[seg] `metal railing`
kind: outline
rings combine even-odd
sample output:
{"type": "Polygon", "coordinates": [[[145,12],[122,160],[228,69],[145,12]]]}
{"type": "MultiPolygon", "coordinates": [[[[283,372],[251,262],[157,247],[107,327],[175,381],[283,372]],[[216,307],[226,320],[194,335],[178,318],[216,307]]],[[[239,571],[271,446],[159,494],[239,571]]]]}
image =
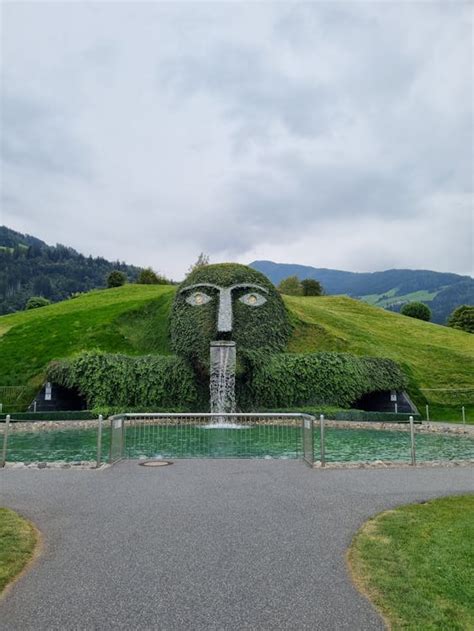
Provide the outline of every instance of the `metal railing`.
{"type": "Polygon", "coordinates": [[[305,414],[291,413],[197,413],[170,414],[164,413],[144,414],[124,414],[111,417],[110,463],[114,463],[124,458],[148,458],[153,457],[194,458],[198,457],[213,458],[300,458],[312,466],[314,460],[313,435],[313,417],[305,414]]]}
{"type": "MultiPolygon", "coordinates": [[[[321,467],[326,467],[326,420],[324,415],[320,415],[319,422],[319,444],[320,458],[319,462],[321,467]]],[[[410,463],[412,466],[416,466],[416,438],[414,416],[409,416],[409,431],[410,439],[409,443],[410,457],[410,463]]],[[[313,437],[313,445],[314,443],[314,435],[313,437]]],[[[335,462],[337,462],[336,458],[335,462]]]]}
{"type": "Polygon", "coordinates": [[[96,467],[100,466],[103,460],[102,454],[103,448],[103,418],[101,414],[96,421],[89,421],[83,426],[79,428],[73,426],[74,421],[52,422],[50,427],[47,421],[38,422],[39,427],[34,427],[37,423],[25,422],[29,427],[28,431],[20,429],[23,423],[19,422],[20,428],[16,427],[17,423],[11,420],[11,415],[6,415],[5,421],[0,421],[0,468],[4,468],[7,461],[28,463],[33,462],[84,462],[96,462],[96,467]]]}
{"type": "Polygon", "coordinates": [[[333,422],[328,424],[322,414],[318,420],[310,415],[293,413],[177,414],[122,414],[110,418],[110,426],[101,418],[73,427],[71,422],[48,422],[17,424],[8,415],[5,421],[0,421],[0,468],[8,462],[96,462],[97,468],[104,462],[115,463],[122,459],[177,458],[258,458],[301,459],[309,465],[324,467],[329,464],[385,462],[416,465],[417,462],[474,460],[474,440],[468,433],[458,436],[421,432],[415,432],[415,424],[412,416],[406,431],[380,431],[369,426],[353,428],[333,422]]]}

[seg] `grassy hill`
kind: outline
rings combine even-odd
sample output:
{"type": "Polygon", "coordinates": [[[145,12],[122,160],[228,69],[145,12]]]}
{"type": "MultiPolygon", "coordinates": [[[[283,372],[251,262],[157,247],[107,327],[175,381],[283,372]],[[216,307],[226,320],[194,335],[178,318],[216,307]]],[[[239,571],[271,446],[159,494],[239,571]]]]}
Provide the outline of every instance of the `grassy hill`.
{"type": "MultiPolygon", "coordinates": [[[[426,399],[432,408],[432,418],[460,420],[460,405],[468,405],[468,412],[474,420],[474,335],[401,316],[346,297],[328,296],[319,298],[284,297],[296,327],[288,349],[297,353],[324,350],[344,351],[356,354],[388,357],[400,363],[410,378],[410,393],[418,405],[423,405],[426,399]]],[[[21,386],[24,401],[30,401],[43,379],[46,366],[53,359],[70,356],[83,350],[100,349],[106,351],[133,354],[155,353],[170,354],[168,335],[168,316],[175,287],[159,285],[127,285],[119,288],[93,291],[85,295],[50,306],[0,317],[0,400],[4,386],[21,386]]]]}
{"type": "Polygon", "coordinates": [[[347,297],[329,296],[317,298],[286,297],[285,301],[291,311],[298,319],[298,324],[290,344],[290,351],[305,352],[320,350],[338,350],[356,354],[387,357],[398,362],[409,377],[410,383],[409,392],[419,407],[429,402],[432,411],[440,420],[451,419],[454,413],[459,421],[460,417],[459,407],[465,405],[474,416],[474,336],[469,334],[386,311],[347,297]]]}

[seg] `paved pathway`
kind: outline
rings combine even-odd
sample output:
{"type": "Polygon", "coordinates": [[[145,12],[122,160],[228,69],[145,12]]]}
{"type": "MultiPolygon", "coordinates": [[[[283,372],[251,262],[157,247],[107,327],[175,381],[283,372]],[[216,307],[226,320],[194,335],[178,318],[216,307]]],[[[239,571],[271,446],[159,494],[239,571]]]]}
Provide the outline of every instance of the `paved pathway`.
{"type": "Polygon", "coordinates": [[[105,471],[39,470],[7,470],[0,473],[1,504],[14,508],[33,520],[44,533],[45,545],[41,558],[0,603],[0,630],[106,630],[110,629],[211,630],[287,630],[294,629],[367,631],[384,627],[369,603],[356,592],[348,577],[344,554],[353,534],[368,517],[388,507],[474,489],[473,468],[362,470],[311,470],[297,461],[185,460],[168,467],[148,469],[127,461],[105,471]]]}

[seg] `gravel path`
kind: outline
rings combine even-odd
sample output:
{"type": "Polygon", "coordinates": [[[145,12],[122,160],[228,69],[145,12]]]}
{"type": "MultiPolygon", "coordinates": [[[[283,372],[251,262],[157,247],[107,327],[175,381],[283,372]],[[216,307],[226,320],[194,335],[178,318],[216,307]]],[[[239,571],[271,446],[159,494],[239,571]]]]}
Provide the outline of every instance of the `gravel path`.
{"type": "Polygon", "coordinates": [[[19,511],[35,522],[45,536],[42,557],[0,603],[0,630],[106,630],[110,629],[263,630],[298,629],[367,631],[384,628],[378,615],[350,583],[344,555],[354,533],[368,517],[384,509],[437,496],[474,490],[474,469],[312,470],[295,461],[235,460],[181,460],[170,466],[151,470],[128,461],[102,471],[42,470],[7,470],[0,472],[0,503],[19,511]]]}

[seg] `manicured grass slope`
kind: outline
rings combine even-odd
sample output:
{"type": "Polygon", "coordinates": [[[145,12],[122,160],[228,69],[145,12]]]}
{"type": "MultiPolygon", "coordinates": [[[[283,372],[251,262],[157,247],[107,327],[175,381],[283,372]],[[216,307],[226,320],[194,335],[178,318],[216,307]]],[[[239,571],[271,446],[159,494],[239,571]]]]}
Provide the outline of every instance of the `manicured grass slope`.
{"type": "Polygon", "coordinates": [[[451,420],[454,412],[460,422],[460,406],[465,404],[468,414],[473,415],[474,379],[474,336],[464,332],[421,321],[373,307],[363,302],[344,297],[327,297],[315,298],[286,297],[286,304],[301,323],[290,344],[290,350],[301,352],[321,350],[335,350],[391,358],[401,365],[410,379],[410,393],[419,405],[423,405],[426,399],[440,420],[451,420]]]}
{"type": "MultiPolygon", "coordinates": [[[[169,353],[168,319],[174,288],[170,286],[131,285],[118,288],[91,292],[81,297],[38,309],[0,317],[0,386],[15,385],[31,385],[33,390],[41,383],[47,364],[52,360],[71,356],[83,350],[97,349],[130,354],[169,353]]],[[[346,297],[329,296],[316,298],[284,297],[296,327],[288,349],[295,352],[309,352],[328,350],[387,357],[398,361],[410,377],[410,392],[420,404],[425,400],[418,388],[474,388],[472,376],[474,369],[474,335],[401,316],[346,297]]],[[[473,390],[451,391],[432,390],[424,392],[431,405],[437,405],[442,418],[450,418],[449,404],[455,405],[459,416],[459,405],[472,403],[473,390]]]]}
{"type": "Polygon", "coordinates": [[[349,555],[354,580],[380,609],[388,620],[392,629],[414,629],[465,630],[474,628],[474,548],[472,544],[474,533],[474,495],[443,498],[421,504],[411,505],[383,513],[366,523],[354,539],[349,555]]]}
{"type": "Polygon", "coordinates": [[[104,351],[137,354],[157,352],[169,354],[168,335],[168,315],[174,290],[171,286],[155,285],[127,285],[120,288],[92,292],[77,298],[34,310],[26,311],[0,317],[0,385],[31,385],[33,389],[41,384],[47,364],[52,360],[71,356],[83,350],[99,349],[104,351]]]}

